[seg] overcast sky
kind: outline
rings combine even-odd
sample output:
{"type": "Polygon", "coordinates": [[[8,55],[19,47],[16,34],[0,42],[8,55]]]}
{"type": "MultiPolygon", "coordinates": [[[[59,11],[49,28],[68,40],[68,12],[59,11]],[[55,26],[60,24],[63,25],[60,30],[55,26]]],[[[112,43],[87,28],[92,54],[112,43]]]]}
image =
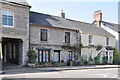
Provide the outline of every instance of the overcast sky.
{"type": "Polygon", "coordinates": [[[66,18],[80,21],[91,23],[93,22],[93,15],[95,11],[100,10],[102,11],[103,15],[103,21],[109,21],[107,22],[117,23],[118,21],[118,0],[25,0],[32,6],[31,11],[39,12],[41,13],[55,15],[57,16],[59,14],[60,10],[63,10],[65,12],[66,18]]]}

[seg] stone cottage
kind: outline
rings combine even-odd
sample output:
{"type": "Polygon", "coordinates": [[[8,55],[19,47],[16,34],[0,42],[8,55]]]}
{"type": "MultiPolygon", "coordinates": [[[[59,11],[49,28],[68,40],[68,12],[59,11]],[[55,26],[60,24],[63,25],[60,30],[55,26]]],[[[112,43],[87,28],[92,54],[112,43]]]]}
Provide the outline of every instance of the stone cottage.
{"type": "Polygon", "coordinates": [[[103,62],[102,59],[105,56],[109,57],[108,58],[108,63],[112,63],[113,57],[113,53],[114,51],[109,48],[110,46],[115,47],[115,42],[114,44],[115,38],[115,37],[103,29],[99,27],[96,27],[96,25],[83,22],[73,20],[65,18],[65,13],[62,11],[61,10],[61,17],[57,16],[56,16],[30,11],[30,46],[33,47],[33,45],[38,52],[39,53],[39,57],[38,62],[51,62],[49,61],[59,62],[63,61],[66,62],[69,60],[73,60],[74,62],[75,55],[74,51],[67,49],[63,49],[62,46],[65,45],[69,44],[72,45],[78,44],[78,42],[83,43],[81,44],[85,47],[81,49],[81,53],[80,56],[84,59],[89,60],[90,56],[93,60],[95,58],[93,57],[99,56],[100,62],[101,63],[103,62]],[[64,13],[64,16],[62,16],[63,15],[64,13]]]}

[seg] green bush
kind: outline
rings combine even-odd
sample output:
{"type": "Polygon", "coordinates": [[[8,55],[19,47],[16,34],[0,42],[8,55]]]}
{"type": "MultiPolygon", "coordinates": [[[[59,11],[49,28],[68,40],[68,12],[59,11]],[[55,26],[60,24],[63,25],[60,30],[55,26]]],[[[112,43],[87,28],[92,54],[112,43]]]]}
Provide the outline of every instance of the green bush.
{"type": "Polygon", "coordinates": [[[102,56],[103,63],[106,64],[108,63],[108,56],[104,56],[103,58],[102,56]]]}
{"type": "Polygon", "coordinates": [[[89,61],[85,60],[82,62],[86,65],[89,63],[87,62],[89,61]]]}
{"type": "Polygon", "coordinates": [[[29,61],[27,62],[34,63],[37,58],[37,54],[36,53],[34,49],[33,51],[33,47],[32,49],[27,51],[27,54],[29,61]]]}
{"type": "Polygon", "coordinates": [[[98,64],[99,62],[99,56],[95,56],[97,57],[94,57],[95,64],[98,64]]]}
{"type": "Polygon", "coordinates": [[[116,48],[112,48],[114,49],[113,58],[113,62],[114,64],[118,64],[119,62],[119,57],[118,52],[116,48]]]}

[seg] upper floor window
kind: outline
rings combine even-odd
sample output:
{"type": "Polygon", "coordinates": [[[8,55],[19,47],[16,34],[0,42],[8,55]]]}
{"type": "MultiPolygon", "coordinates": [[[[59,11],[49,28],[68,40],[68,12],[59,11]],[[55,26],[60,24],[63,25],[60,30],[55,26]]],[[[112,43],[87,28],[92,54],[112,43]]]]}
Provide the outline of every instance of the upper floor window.
{"type": "Polygon", "coordinates": [[[41,41],[47,41],[47,30],[43,29],[41,29],[41,41]]]}
{"type": "Polygon", "coordinates": [[[94,44],[92,42],[93,37],[92,39],[92,35],[89,35],[89,45],[90,45],[94,44]]]}
{"type": "Polygon", "coordinates": [[[65,32],[65,41],[66,43],[70,43],[70,33],[69,32],[65,32]]]}
{"type": "Polygon", "coordinates": [[[109,46],[110,45],[109,40],[109,38],[106,38],[106,45],[109,46]]]}
{"type": "Polygon", "coordinates": [[[8,10],[4,10],[3,8],[2,13],[2,25],[6,27],[13,27],[13,11],[8,10]]]}

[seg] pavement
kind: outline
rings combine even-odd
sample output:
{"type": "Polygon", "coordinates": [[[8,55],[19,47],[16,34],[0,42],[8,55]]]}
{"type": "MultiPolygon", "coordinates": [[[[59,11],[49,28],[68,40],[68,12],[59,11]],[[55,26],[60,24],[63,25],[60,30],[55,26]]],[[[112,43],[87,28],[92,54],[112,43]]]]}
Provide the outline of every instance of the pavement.
{"type": "Polygon", "coordinates": [[[48,71],[57,71],[70,70],[75,70],[88,69],[99,69],[112,68],[120,68],[120,65],[89,65],[85,66],[71,66],[57,67],[48,67],[40,68],[36,68],[36,69],[48,71]]]}
{"type": "Polygon", "coordinates": [[[120,65],[93,65],[79,66],[70,66],[56,67],[49,67],[35,68],[24,67],[16,65],[8,65],[10,66],[5,65],[8,67],[6,68],[2,71],[0,71],[0,74],[16,74],[29,73],[33,73],[46,72],[58,71],[71,70],[77,70],[90,69],[99,69],[112,68],[120,68],[120,65]]]}

